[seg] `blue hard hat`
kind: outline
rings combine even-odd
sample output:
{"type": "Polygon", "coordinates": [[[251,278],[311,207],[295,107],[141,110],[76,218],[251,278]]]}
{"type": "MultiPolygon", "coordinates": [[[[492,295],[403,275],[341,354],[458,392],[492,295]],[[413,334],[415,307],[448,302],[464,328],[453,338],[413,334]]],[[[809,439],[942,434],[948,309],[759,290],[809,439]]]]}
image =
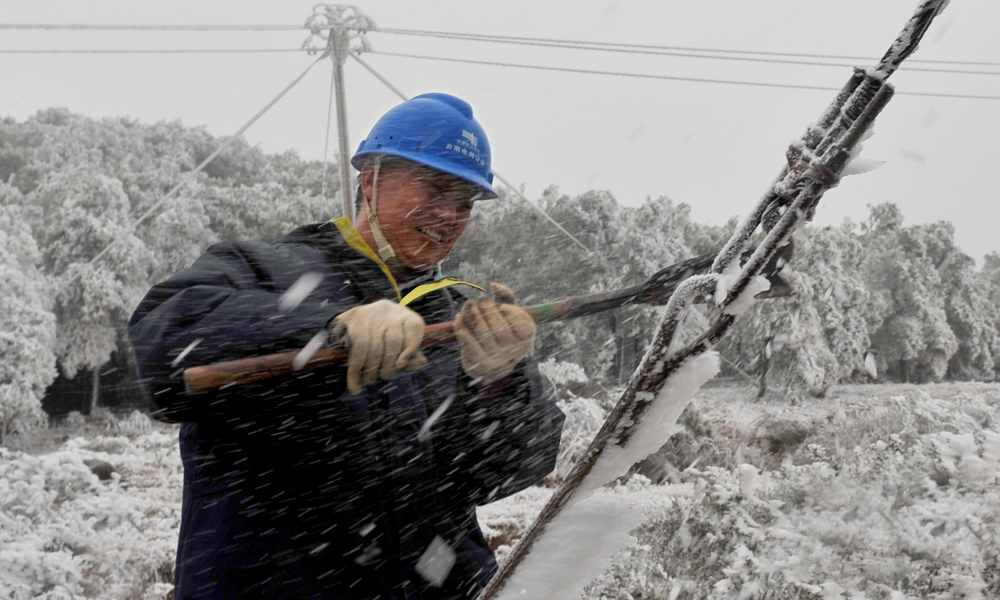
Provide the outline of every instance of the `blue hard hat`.
{"type": "Polygon", "coordinates": [[[393,108],[380,118],[350,161],[359,171],[372,155],[385,155],[399,157],[451,174],[483,188],[484,197],[498,197],[492,186],[491,155],[489,143],[484,131],[474,118],[471,106],[457,97],[442,93],[427,93],[416,97],[393,108]]]}

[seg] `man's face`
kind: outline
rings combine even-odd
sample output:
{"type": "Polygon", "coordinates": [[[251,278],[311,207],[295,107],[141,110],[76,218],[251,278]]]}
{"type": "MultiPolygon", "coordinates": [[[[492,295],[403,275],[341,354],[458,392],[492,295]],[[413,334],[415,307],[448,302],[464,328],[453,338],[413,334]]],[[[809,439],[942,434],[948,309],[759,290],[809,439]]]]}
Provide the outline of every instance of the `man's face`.
{"type": "MultiPolygon", "coordinates": [[[[472,197],[479,192],[479,188],[461,179],[420,165],[404,164],[379,173],[377,211],[383,233],[395,251],[398,259],[409,268],[424,271],[446,258],[467,226],[473,204],[472,197]]],[[[362,174],[363,193],[371,198],[370,182],[373,177],[362,174]]]]}

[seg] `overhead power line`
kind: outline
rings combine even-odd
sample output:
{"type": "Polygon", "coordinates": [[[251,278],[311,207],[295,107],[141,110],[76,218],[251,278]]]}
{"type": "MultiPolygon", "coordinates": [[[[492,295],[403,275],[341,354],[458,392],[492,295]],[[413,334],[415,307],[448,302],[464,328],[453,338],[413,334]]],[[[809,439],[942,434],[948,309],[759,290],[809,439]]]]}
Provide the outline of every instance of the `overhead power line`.
{"type": "Polygon", "coordinates": [[[302,53],[303,49],[298,48],[294,49],[30,49],[26,50],[20,49],[0,49],[0,54],[216,54],[239,53],[302,53]]]}
{"type": "MultiPolygon", "coordinates": [[[[876,61],[880,57],[749,50],[700,47],[667,46],[650,44],[623,43],[514,36],[509,36],[395,28],[380,28],[371,32],[401,35],[458,39],[474,41],[490,41],[502,43],[533,43],[555,47],[570,47],[582,49],[631,49],[650,50],[653,55],[669,52],[704,53],[755,56],[776,56],[797,59],[876,61]]],[[[199,31],[203,32],[236,31],[296,31],[309,29],[303,25],[244,24],[240,25],[194,24],[155,25],[143,24],[0,24],[0,30],[122,31],[199,31]]],[[[910,58],[907,63],[1000,67],[1000,61],[970,61],[910,58]]],[[[816,63],[823,66],[828,63],[816,63]]]]}
{"type": "Polygon", "coordinates": [[[273,25],[168,25],[126,24],[0,24],[0,30],[35,30],[100,31],[283,31],[302,30],[307,28],[301,25],[293,26],[273,25]]]}
{"type": "MultiPolygon", "coordinates": [[[[227,49],[223,48],[187,49],[44,49],[0,49],[0,54],[25,54],[29,55],[62,54],[210,54],[294,53],[302,52],[301,48],[280,49],[276,48],[237,48],[227,49]]],[[[578,46],[570,44],[531,44],[545,47],[635,53],[658,56],[751,62],[845,68],[856,66],[851,63],[837,63],[796,60],[773,59],[738,56],[712,55],[677,52],[656,52],[622,49],[609,49],[592,46],[578,46]]],[[[924,68],[907,68],[910,72],[922,72],[1000,76],[1000,71],[987,71],[952,69],[924,68]]],[[[501,42],[497,40],[482,40],[458,35],[450,36],[441,37],[471,41],[495,41],[499,43],[521,43],[519,42],[501,42]]]]}
{"type": "MultiPolygon", "coordinates": [[[[847,60],[847,57],[805,56],[795,59],[777,58],[767,58],[769,54],[746,51],[731,51],[618,44],[607,44],[591,42],[576,42],[500,36],[484,36],[469,34],[435,33],[389,29],[378,30],[384,33],[492,43],[523,45],[538,47],[621,53],[715,60],[830,67],[847,68],[856,66],[852,63],[820,62],[816,60],[802,60],[806,58],[816,58],[826,60],[847,60]]],[[[906,66],[907,71],[929,72],[953,74],[1000,75],[998,71],[989,71],[906,66]]],[[[853,60],[865,60],[875,63],[876,59],[857,58],[853,60]]]]}
{"type": "MultiPolygon", "coordinates": [[[[370,54],[419,59],[516,68],[635,78],[679,81],[774,88],[828,91],[838,91],[833,87],[707,78],[622,72],[523,64],[400,53],[377,51],[370,51],[370,54]]],[[[31,50],[9,49],[0,49],[0,55],[116,55],[139,54],[220,54],[289,53],[300,53],[302,49],[107,49],[35,49],[31,50]]],[[[999,96],[903,91],[896,91],[901,95],[984,100],[1000,100],[999,96]]],[[[825,64],[824,66],[850,66],[825,64]]],[[[995,75],[1000,73],[989,73],[995,75]]]]}
{"type": "MultiPolygon", "coordinates": [[[[840,91],[839,87],[818,86],[718,79],[633,73],[558,67],[466,59],[376,51],[372,51],[371,54],[428,60],[528,69],[636,78],[679,81],[760,87],[828,91],[840,91]]],[[[988,100],[1000,100],[1000,96],[994,96],[963,94],[953,94],[926,92],[896,91],[897,95],[988,100]]]]}
{"type": "MultiPolygon", "coordinates": [[[[581,47],[585,46],[607,48],[633,48],[659,51],[712,53],[746,55],[775,56],[829,60],[877,61],[880,57],[796,53],[695,47],[669,46],[645,44],[602,42],[545,38],[446,32],[389,28],[379,28],[378,33],[431,37],[452,38],[513,43],[534,42],[549,44],[569,44],[581,47]]],[[[977,66],[989,66],[1000,67],[1000,62],[942,60],[911,58],[907,62],[935,64],[951,64],[977,66]]]]}

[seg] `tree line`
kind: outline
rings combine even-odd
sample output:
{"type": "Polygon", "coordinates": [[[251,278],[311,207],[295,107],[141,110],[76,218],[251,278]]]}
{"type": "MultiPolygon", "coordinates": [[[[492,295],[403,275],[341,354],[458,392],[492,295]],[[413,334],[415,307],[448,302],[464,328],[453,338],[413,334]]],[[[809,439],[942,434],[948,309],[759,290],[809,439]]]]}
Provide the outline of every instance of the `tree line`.
{"type": "MultiPolygon", "coordinates": [[[[988,254],[981,268],[954,244],[954,227],[948,222],[906,226],[900,209],[890,202],[870,207],[863,221],[824,227],[806,227],[795,235],[793,257],[781,273],[795,291],[791,297],[756,302],[719,346],[724,374],[756,381],[767,364],[769,379],[780,389],[804,389],[820,397],[835,383],[872,381],[923,382],[946,380],[995,380],[1000,364],[1000,253],[988,254]],[[864,361],[869,357],[876,368],[872,376],[864,361]]],[[[660,196],[637,207],[621,207],[609,192],[592,192],[569,198],[551,187],[538,203],[585,244],[588,252],[554,230],[531,207],[510,199],[477,208],[467,233],[450,260],[464,275],[510,282],[532,303],[640,284],[661,267],[720,248],[738,223],[735,218],[722,227],[693,223],[688,206],[660,196]]],[[[655,328],[659,312],[654,308],[633,308],[544,327],[539,333],[539,353],[581,365],[604,384],[624,384],[638,364],[655,328]]],[[[712,309],[698,304],[687,316],[681,335],[698,335],[715,316],[712,309]]]]}
{"type": "MultiPolygon", "coordinates": [[[[131,225],[221,144],[202,128],[188,128],[177,122],[146,124],[127,118],[93,119],[52,108],[21,122],[5,117],[0,125],[0,435],[45,421],[42,405],[57,413],[68,395],[87,398],[77,409],[86,411],[97,403],[142,402],[126,338],[127,318],[150,285],[187,266],[212,243],[233,239],[274,240],[297,226],[338,215],[336,168],[300,159],[293,151],[269,155],[239,140],[134,231],[131,225]],[[114,240],[120,240],[100,261],[90,261],[114,240]]],[[[905,225],[897,206],[885,204],[873,207],[865,220],[836,227],[808,228],[797,235],[795,255],[784,274],[797,292],[792,298],[757,303],[720,348],[728,374],[755,377],[766,363],[776,384],[821,393],[835,382],[865,380],[864,357],[873,350],[883,380],[918,382],[945,379],[994,379],[1000,362],[1000,255],[991,254],[980,268],[955,246],[951,224],[905,225]]],[[[446,270],[477,282],[499,281],[509,284],[527,304],[633,285],[673,262],[718,249],[737,223],[715,226],[693,222],[689,207],[661,196],[636,207],[621,207],[611,193],[594,191],[570,198],[552,187],[537,202],[589,249],[584,251],[521,200],[506,192],[500,201],[478,203],[467,232],[446,264],[446,270]]],[[[581,364],[595,383],[611,386],[625,382],[638,363],[659,317],[656,308],[632,308],[539,328],[538,356],[581,364]]],[[[693,336],[713,317],[710,307],[700,306],[688,313],[682,333],[693,336]]]]}

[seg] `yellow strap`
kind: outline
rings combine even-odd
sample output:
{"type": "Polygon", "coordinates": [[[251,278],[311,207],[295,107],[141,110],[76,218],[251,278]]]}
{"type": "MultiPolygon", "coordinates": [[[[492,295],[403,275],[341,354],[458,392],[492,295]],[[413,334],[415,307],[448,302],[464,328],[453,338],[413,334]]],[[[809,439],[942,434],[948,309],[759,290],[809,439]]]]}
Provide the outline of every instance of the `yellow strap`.
{"type": "Polygon", "coordinates": [[[477,285],[464,281],[453,278],[443,278],[443,279],[430,283],[419,285],[412,290],[404,297],[399,302],[401,306],[405,306],[422,296],[443,288],[458,285],[467,285],[479,290],[485,292],[483,288],[477,285]]]}
{"type": "Polygon", "coordinates": [[[348,216],[344,216],[333,221],[334,225],[337,227],[345,241],[355,250],[377,264],[386,276],[392,285],[397,295],[397,299],[401,299],[400,290],[395,280],[388,267],[384,262],[367,244],[356,230],[348,216]]]}

